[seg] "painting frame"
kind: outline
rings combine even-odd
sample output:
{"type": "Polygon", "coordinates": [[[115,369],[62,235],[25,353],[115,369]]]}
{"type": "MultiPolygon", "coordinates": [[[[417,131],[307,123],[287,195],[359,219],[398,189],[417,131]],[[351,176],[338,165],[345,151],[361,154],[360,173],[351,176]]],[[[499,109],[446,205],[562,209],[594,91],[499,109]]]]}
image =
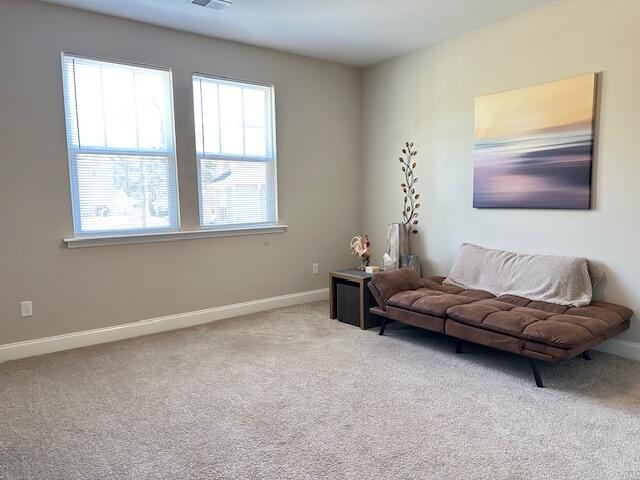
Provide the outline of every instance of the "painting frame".
{"type": "Polygon", "coordinates": [[[476,97],[475,106],[473,206],[480,209],[541,209],[590,210],[592,206],[593,165],[596,139],[598,86],[600,74],[593,72],[558,80],[476,97]]]}

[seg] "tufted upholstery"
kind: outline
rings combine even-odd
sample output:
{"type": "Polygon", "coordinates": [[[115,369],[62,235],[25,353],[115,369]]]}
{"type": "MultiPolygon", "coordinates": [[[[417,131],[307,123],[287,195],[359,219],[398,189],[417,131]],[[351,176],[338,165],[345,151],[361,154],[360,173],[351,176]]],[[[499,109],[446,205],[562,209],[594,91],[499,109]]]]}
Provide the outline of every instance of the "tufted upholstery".
{"type": "Polygon", "coordinates": [[[621,324],[630,318],[631,311],[616,311],[603,304],[574,308],[564,307],[560,309],[550,304],[540,305],[544,302],[530,302],[520,307],[523,302],[513,303],[504,300],[513,300],[500,297],[492,300],[481,300],[472,304],[455,306],[446,311],[450,318],[469,325],[511,335],[526,340],[534,341],[561,348],[570,349],[589,342],[598,337],[605,338],[621,324]],[[533,303],[534,307],[529,306],[533,303]]]}
{"type": "Polygon", "coordinates": [[[634,314],[629,308],[597,301],[585,307],[571,307],[537,301],[531,301],[525,298],[509,295],[497,297],[487,292],[478,290],[467,290],[454,286],[442,285],[443,277],[422,278],[422,287],[413,289],[387,289],[395,292],[386,299],[387,306],[445,319],[449,318],[466,325],[553,347],[563,349],[572,349],[584,345],[597,343],[620,331],[623,325],[634,314]]]}
{"type": "Polygon", "coordinates": [[[442,286],[448,289],[458,289],[457,293],[448,293],[444,291],[427,288],[422,288],[415,290],[410,290],[397,293],[387,300],[387,305],[445,318],[447,317],[447,309],[454,307],[469,304],[484,299],[495,297],[489,293],[475,290],[463,290],[456,287],[452,287],[442,286]]]}

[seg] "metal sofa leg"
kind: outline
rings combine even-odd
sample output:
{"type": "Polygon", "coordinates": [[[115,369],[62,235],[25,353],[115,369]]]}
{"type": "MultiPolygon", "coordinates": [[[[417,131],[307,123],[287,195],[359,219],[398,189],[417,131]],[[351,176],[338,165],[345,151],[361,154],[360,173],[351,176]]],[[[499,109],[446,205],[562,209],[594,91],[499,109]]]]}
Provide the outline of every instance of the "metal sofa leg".
{"type": "Polygon", "coordinates": [[[455,353],[458,354],[462,354],[462,340],[458,339],[456,339],[456,344],[455,353]]]}
{"type": "Polygon", "coordinates": [[[591,355],[588,349],[581,354],[583,359],[589,361],[593,360],[592,359],[591,355]]]}
{"type": "Polygon", "coordinates": [[[530,358],[529,360],[534,377],[536,384],[538,388],[544,388],[544,384],[543,384],[538,365],[535,360],[530,358]]]}
{"type": "Polygon", "coordinates": [[[381,327],[379,333],[380,336],[384,335],[384,332],[388,322],[386,317],[382,317],[382,322],[381,327]]]}

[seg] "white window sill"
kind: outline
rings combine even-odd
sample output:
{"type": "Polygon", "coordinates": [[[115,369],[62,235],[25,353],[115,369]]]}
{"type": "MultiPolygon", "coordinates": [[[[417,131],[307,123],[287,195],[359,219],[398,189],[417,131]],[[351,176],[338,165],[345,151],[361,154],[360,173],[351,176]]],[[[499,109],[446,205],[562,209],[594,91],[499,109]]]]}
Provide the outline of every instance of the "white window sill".
{"type": "Polygon", "coordinates": [[[222,229],[207,229],[187,231],[167,232],[143,234],[122,235],[114,236],[97,236],[77,237],[64,239],[67,248],[75,248],[148,243],[218,237],[253,235],[280,233],[284,232],[288,229],[288,225],[277,224],[277,225],[226,228],[222,229]]]}

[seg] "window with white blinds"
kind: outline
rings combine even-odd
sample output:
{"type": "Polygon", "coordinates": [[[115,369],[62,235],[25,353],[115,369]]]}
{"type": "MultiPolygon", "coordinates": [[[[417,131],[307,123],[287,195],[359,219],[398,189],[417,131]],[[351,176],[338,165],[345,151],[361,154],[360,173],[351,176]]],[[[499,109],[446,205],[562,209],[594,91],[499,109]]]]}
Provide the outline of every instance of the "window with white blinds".
{"type": "Polygon", "coordinates": [[[201,226],[210,228],[230,226],[270,224],[277,222],[276,162],[274,140],[273,89],[271,85],[256,84],[201,75],[193,75],[193,84],[196,145],[197,154],[201,226]]]}
{"type": "Polygon", "coordinates": [[[76,235],[106,235],[174,231],[179,228],[179,222],[171,72],[167,69],[131,65],[64,54],[62,59],[74,226],[76,235]]]}

